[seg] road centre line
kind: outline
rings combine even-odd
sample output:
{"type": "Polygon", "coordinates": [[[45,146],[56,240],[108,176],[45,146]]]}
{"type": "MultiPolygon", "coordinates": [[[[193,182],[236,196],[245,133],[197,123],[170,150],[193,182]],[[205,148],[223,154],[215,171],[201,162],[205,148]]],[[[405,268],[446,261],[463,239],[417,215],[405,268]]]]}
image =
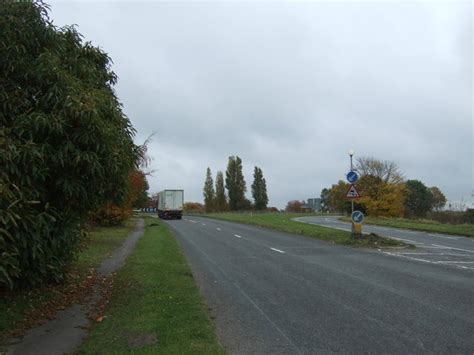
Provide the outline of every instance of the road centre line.
{"type": "Polygon", "coordinates": [[[234,234],[234,237],[238,238],[242,238],[240,235],[234,234]]]}
{"type": "Polygon", "coordinates": [[[204,226],[207,224],[204,223],[200,223],[204,226]]]}
{"type": "Polygon", "coordinates": [[[474,261],[438,261],[438,263],[457,263],[455,264],[459,263],[472,264],[474,264],[474,261]]]}
{"type": "Polygon", "coordinates": [[[221,231],[221,228],[216,227],[216,230],[221,231]]]}
{"type": "Polygon", "coordinates": [[[271,247],[270,249],[277,252],[282,253],[284,254],[285,252],[281,250],[271,247]]]}

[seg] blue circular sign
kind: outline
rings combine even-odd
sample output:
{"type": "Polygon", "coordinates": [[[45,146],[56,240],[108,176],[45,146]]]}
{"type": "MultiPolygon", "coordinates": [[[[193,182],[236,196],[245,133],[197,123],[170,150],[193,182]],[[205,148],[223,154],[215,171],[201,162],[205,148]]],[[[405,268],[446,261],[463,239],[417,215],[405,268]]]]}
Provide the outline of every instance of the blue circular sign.
{"type": "Polygon", "coordinates": [[[354,171],[350,171],[346,176],[348,182],[352,184],[356,183],[358,179],[359,178],[357,173],[354,171]]]}
{"type": "Polygon", "coordinates": [[[360,211],[355,211],[351,213],[351,218],[353,222],[359,224],[363,222],[364,218],[364,214],[360,211]]]}

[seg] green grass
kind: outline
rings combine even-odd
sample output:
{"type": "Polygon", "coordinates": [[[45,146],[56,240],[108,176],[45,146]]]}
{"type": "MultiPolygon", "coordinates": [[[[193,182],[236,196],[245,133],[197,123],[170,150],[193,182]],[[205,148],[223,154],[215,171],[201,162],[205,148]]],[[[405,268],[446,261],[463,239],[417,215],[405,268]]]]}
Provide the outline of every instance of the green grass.
{"type": "Polygon", "coordinates": [[[37,318],[42,315],[37,311],[44,308],[44,316],[55,310],[52,307],[60,305],[65,302],[64,295],[69,292],[74,293],[75,287],[81,283],[90,273],[91,269],[97,267],[104,258],[107,255],[121,244],[135,224],[137,220],[128,220],[124,226],[114,227],[105,227],[95,228],[90,231],[89,236],[84,242],[77,258],[72,263],[65,282],[61,284],[52,284],[30,291],[7,292],[1,295],[0,304],[0,343],[2,343],[13,333],[19,330],[18,328],[28,328],[28,326],[34,325],[34,319],[28,318],[37,318]],[[35,315],[31,315],[34,311],[35,315]]]}
{"type": "Polygon", "coordinates": [[[105,310],[104,319],[101,323],[95,323],[91,329],[89,336],[78,352],[84,354],[109,353],[119,354],[126,353],[191,354],[220,354],[225,353],[216,340],[213,327],[190,270],[177,242],[165,224],[156,219],[146,217],[146,230],[126,264],[117,273],[109,305],[105,310]]]}
{"type": "Polygon", "coordinates": [[[260,213],[256,214],[244,213],[210,213],[202,216],[218,219],[248,224],[306,236],[317,239],[331,241],[338,244],[349,245],[359,247],[399,247],[408,245],[400,241],[395,240],[372,235],[364,235],[359,238],[352,238],[351,233],[344,231],[316,225],[302,223],[291,220],[293,218],[312,215],[307,214],[285,213],[260,213]]]}
{"type": "MultiPolygon", "coordinates": [[[[429,220],[417,220],[397,218],[365,217],[364,223],[368,224],[391,227],[405,229],[438,233],[453,235],[459,235],[471,237],[474,237],[474,225],[470,224],[447,224],[429,220]]],[[[342,217],[341,220],[350,221],[350,217],[342,217]]]]}

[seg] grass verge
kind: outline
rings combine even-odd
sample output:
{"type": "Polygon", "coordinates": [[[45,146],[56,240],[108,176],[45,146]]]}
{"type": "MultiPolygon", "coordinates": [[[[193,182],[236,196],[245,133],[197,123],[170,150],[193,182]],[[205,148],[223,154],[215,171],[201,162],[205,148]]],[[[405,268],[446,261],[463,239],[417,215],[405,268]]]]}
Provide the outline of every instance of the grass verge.
{"type": "Polygon", "coordinates": [[[403,242],[378,236],[374,234],[368,235],[364,235],[359,238],[352,238],[351,233],[326,227],[298,222],[291,219],[310,215],[307,214],[285,213],[261,213],[257,214],[243,213],[210,213],[202,216],[218,219],[248,224],[306,236],[317,239],[329,241],[339,244],[360,247],[414,247],[403,242]]]}
{"type": "MultiPolygon", "coordinates": [[[[422,231],[434,233],[438,233],[452,235],[459,235],[463,236],[474,237],[474,225],[470,224],[456,224],[458,225],[441,223],[436,221],[428,220],[415,220],[398,218],[366,217],[363,223],[369,224],[404,229],[422,231]]],[[[341,220],[350,221],[350,217],[342,217],[341,220]]]]}
{"type": "Polygon", "coordinates": [[[79,351],[80,354],[113,353],[131,353],[188,354],[220,354],[225,353],[216,340],[213,327],[190,270],[176,240],[163,222],[153,218],[145,218],[146,226],[145,233],[139,241],[133,253],[116,275],[110,300],[102,321],[93,325],[87,338],[79,351]]]}
{"type": "Polygon", "coordinates": [[[25,330],[34,326],[44,319],[52,318],[57,311],[77,301],[89,291],[88,287],[93,281],[94,270],[106,256],[119,247],[136,224],[136,220],[131,219],[122,226],[114,227],[100,227],[92,229],[83,244],[81,250],[68,271],[64,282],[60,284],[52,284],[29,291],[2,292],[0,296],[0,344],[4,344],[10,337],[21,335],[25,330]]]}

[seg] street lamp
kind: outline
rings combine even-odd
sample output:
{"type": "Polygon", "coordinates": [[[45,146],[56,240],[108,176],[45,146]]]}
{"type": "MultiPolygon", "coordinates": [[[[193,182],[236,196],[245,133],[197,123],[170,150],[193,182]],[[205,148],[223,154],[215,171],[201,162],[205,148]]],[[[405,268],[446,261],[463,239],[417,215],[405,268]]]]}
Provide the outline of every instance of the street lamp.
{"type": "MultiPolygon", "coordinates": [[[[353,169],[353,161],[354,149],[350,149],[348,152],[348,153],[350,157],[350,170],[352,173],[353,169]]],[[[354,199],[351,199],[351,217],[354,210],[354,199]]],[[[352,234],[354,237],[355,233],[354,222],[351,222],[352,226],[352,234]]]]}

